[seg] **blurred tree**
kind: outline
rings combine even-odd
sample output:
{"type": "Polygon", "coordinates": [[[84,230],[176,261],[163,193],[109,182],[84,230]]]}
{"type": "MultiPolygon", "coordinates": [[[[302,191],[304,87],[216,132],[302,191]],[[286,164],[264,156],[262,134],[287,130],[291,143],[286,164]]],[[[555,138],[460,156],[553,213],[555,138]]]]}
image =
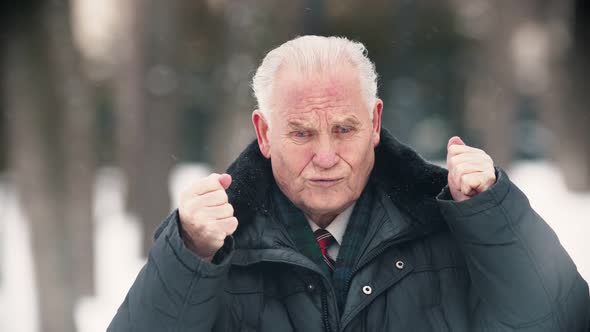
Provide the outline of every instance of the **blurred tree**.
{"type": "Polygon", "coordinates": [[[590,8],[588,1],[579,0],[573,2],[567,1],[556,3],[553,7],[558,7],[559,11],[550,7],[547,11],[551,13],[556,12],[560,14],[560,23],[567,28],[565,36],[559,35],[557,36],[571,40],[571,45],[564,44],[567,49],[561,51],[561,56],[553,61],[551,84],[545,97],[553,98],[549,102],[552,107],[544,112],[548,121],[548,126],[556,131],[558,137],[553,143],[553,153],[561,167],[567,187],[576,191],[590,190],[590,150],[587,145],[590,140],[590,114],[588,107],[590,100],[588,93],[588,87],[590,83],[590,8]]]}
{"type": "Polygon", "coordinates": [[[181,57],[180,62],[184,69],[181,73],[181,98],[182,114],[180,118],[180,130],[182,141],[181,161],[195,161],[207,163],[208,153],[207,139],[209,135],[208,130],[211,120],[215,115],[219,98],[214,81],[224,57],[224,30],[223,3],[208,1],[181,1],[180,32],[182,41],[180,53],[181,57]]]}
{"type": "Polygon", "coordinates": [[[121,168],[127,181],[126,186],[126,208],[138,217],[140,183],[143,179],[140,173],[144,165],[143,154],[145,142],[145,102],[143,94],[144,85],[142,72],[143,66],[141,37],[143,36],[143,8],[138,0],[131,0],[121,3],[120,11],[121,30],[113,44],[121,46],[116,48],[115,65],[113,80],[113,85],[115,140],[115,156],[116,162],[121,168]]]}
{"type": "Polygon", "coordinates": [[[63,147],[64,203],[65,220],[68,230],[74,278],[73,285],[76,297],[94,294],[94,259],[93,196],[94,180],[96,169],[96,111],[92,88],[83,73],[80,54],[74,46],[71,19],[71,4],[66,0],[55,0],[48,4],[48,56],[53,68],[54,87],[58,104],[63,114],[63,129],[60,133],[63,147]]]}
{"type": "Polygon", "coordinates": [[[506,167],[516,156],[516,148],[523,143],[524,134],[518,120],[524,106],[530,108],[552,135],[540,135],[528,144],[541,140],[540,145],[545,147],[545,155],[554,158],[562,170],[567,187],[573,190],[590,190],[590,152],[586,143],[590,138],[587,128],[590,123],[590,116],[586,110],[589,60],[588,42],[588,6],[586,1],[544,1],[540,0],[510,1],[473,1],[453,0],[457,11],[462,18],[465,32],[476,40],[471,55],[475,61],[470,66],[466,95],[465,122],[474,135],[480,137],[483,148],[494,157],[496,164],[506,167]]]}
{"type": "Polygon", "coordinates": [[[65,1],[40,2],[28,1],[12,5],[5,22],[6,37],[3,41],[3,60],[2,67],[5,74],[3,88],[10,146],[10,165],[14,175],[24,213],[31,225],[31,237],[39,304],[40,328],[44,331],[74,331],[73,306],[79,296],[92,294],[93,285],[93,243],[91,198],[94,171],[93,130],[94,113],[91,104],[90,90],[80,70],[80,59],[72,41],[69,3],[65,1]]]}
{"type": "Polygon", "coordinates": [[[527,13],[526,9],[533,0],[519,1],[498,1],[494,2],[484,1],[471,2],[459,0],[454,2],[457,7],[457,12],[463,16],[466,34],[478,41],[471,50],[470,56],[474,61],[466,64],[469,68],[468,72],[465,96],[464,123],[468,131],[469,136],[479,138],[479,142],[473,142],[481,147],[493,157],[496,164],[505,167],[509,165],[513,158],[513,125],[516,98],[515,73],[510,46],[511,39],[516,27],[527,13]]]}
{"type": "Polygon", "coordinates": [[[208,158],[214,169],[218,171],[225,170],[249,142],[255,137],[251,122],[251,114],[255,107],[254,99],[251,92],[250,83],[260,60],[264,57],[265,53],[285,41],[295,37],[298,31],[302,30],[303,19],[302,15],[305,11],[305,1],[280,2],[268,0],[251,1],[223,1],[222,9],[224,20],[224,57],[214,79],[218,93],[210,111],[212,113],[207,142],[208,158]]]}
{"type": "Polygon", "coordinates": [[[324,30],[325,10],[326,0],[303,0],[303,25],[302,29],[304,35],[321,35],[324,30]]]}
{"type": "Polygon", "coordinates": [[[581,190],[590,189],[590,160],[585,142],[590,138],[587,134],[588,117],[584,116],[587,100],[584,92],[588,57],[584,53],[584,39],[579,27],[579,18],[583,17],[583,13],[574,1],[549,2],[538,0],[528,2],[526,14],[516,28],[513,40],[513,47],[515,55],[517,77],[520,93],[532,98],[538,115],[552,135],[545,138],[546,155],[556,161],[561,170],[567,187],[573,190],[581,190]]]}
{"type": "Polygon", "coordinates": [[[122,9],[126,25],[121,35],[117,73],[114,81],[118,160],[128,180],[127,203],[130,210],[139,217],[143,226],[143,253],[147,253],[152,244],[153,231],[170,210],[169,180],[168,175],[176,160],[178,139],[177,135],[179,100],[178,48],[180,44],[178,26],[178,4],[153,0],[150,1],[127,1],[122,9]]]}
{"type": "Polygon", "coordinates": [[[212,115],[212,121],[208,130],[209,136],[207,142],[209,158],[214,170],[221,171],[228,167],[246,145],[253,137],[250,125],[250,116],[254,106],[251,95],[249,82],[256,68],[258,59],[268,26],[264,26],[264,16],[269,14],[270,5],[269,1],[259,1],[257,6],[252,6],[250,1],[226,1],[223,7],[224,26],[223,47],[224,51],[223,63],[219,66],[215,81],[218,91],[217,102],[213,104],[212,115]]]}
{"type": "Polygon", "coordinates": [[[169,190],[169,175],[172,168],[177,161],[178,149],[179,80],[178,55],[180,40],[178,3],[152,0],[144,4],[146,28],[144,53],[145,57],[145,80],[144,80],[146,122],[145,129],[148,133],[145,137],[144,170],[141,183],[140,215],[144,225],[144,252],[147,253],[152,244],[153,233],[158,225],[170,211],[171,202],[169,190]]]}

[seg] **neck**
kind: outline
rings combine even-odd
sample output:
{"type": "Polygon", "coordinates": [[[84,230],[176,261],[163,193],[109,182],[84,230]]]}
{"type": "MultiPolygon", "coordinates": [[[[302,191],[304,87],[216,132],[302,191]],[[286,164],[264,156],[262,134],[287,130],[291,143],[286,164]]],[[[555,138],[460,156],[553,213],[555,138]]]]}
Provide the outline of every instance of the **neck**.
{"type": "Polygon", "coordinates": [[[329,226],[336,217],[338,215],[337,213],[323,214],[315,214],[317,215],[305,213],[306,217],[308,218],[319,227],[323,229],[329,226]]]}
{"type": "Polygon", "coordinates": [[[337,210],[326,213],[314,213],[311,211],[302,209],[306,217],[309,219],[319,227],[324,228],[328,227],[338,215],[339,215],[356,202],[354,200],[343,207],[337,210]]]}

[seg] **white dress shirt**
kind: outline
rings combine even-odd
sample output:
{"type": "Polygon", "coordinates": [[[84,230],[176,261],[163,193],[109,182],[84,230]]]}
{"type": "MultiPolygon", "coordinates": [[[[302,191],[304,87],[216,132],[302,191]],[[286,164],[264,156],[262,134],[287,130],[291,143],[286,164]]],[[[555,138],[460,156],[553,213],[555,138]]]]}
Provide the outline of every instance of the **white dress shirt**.
{"type": "MultiPolygon", "coordinates": [[[[327,250],[329,256],[335,261],[336,261],[341,243],[352,213],[354,207],[356,202],[349,207],[336,217],[325,229],[332,235],[335,240],[335,242],[330,245],[327,250]]],[[[306,218],[313,232],[320,228],[319,226],[306,216],[306,218]]]]}

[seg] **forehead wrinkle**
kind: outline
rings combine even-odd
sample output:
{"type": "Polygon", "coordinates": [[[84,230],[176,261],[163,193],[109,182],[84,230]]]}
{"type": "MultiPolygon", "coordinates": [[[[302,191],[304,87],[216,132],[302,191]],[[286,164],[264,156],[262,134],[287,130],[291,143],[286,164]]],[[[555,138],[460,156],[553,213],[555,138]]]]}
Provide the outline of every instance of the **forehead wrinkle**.
{"type": "Polygon", "coordinates": [[[329,118],[330,122],[338,124],[347,124],[358,125],[362,122],[353,114],[332,114],[334,115],[329,115],[329,118]]]}
{"type": "Polygon", "coordinates": [[[330,98],[334,98],[338,100],[344,99],[353,93],[360,93],[360,83],[356,77],[348,78],[347,75],[336,75],[332,73],[318,74],[311,77],[305,77],[299,74],[290,72],[289,70],[281,70],[275,91],[282,91],[283,95],[278,99],[284,104],[290,104],[295,105],[303,103],[301,102],[317,103],[316,99],[330,98]]]}
{"type": "Polygon", "coordinates": [[[310,125],[316,126],[325,121],[333,122],[327,118],[333,114],[355,111],[351,107],[358,107],[353,104],[353,95],[360,95],[360,82],[356,73],[352,71],[352,75],[348,75],[349,68],[345,68],[337,73],[332,72],[316,73],[310,76],[297,73],[287,66],[282,68],[278,73],[274,91],[281,94],[274,94],[274,107],[276,112],[288,120],[298,118],[310,125]]]}
{"type": "Polygon", "coordinates": [[[294,89],[290,91],[282,103],[284,106],[280,108],[286,111],[291,110],[296,110],[300,112],[305,112],[305,113],[317,110],[327,110],[349,106],[345,94],[334,91],[323,91],[326,89],[318,89],[322,91],[301,91],[304,90],[310,90],[308,89],[294,89]]]}
{"type": "Polygon", "coordinates": [[[289,120],[287,124],[288,127],[293,128],[309,128],[314,127],[313,124],[313,122],[300,119],[296,119],[292,120],[289,120]]]}

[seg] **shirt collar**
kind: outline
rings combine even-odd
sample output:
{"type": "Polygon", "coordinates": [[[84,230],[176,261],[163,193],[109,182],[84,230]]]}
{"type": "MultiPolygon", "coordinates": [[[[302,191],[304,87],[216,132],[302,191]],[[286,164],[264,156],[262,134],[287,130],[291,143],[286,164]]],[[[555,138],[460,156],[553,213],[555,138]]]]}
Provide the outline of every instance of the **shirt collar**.
{"type": "MultiPolygon", "coordinates": [[[[337,216],[335,218],[325,229],[330,233],[339,245],[342,243],[343,237],[350,219],[352,213],[356,202],[354,203],[337,216]]],[[[306,219],[313,232],[320,228],[319,226],[306,216],[306,219]]]]}

